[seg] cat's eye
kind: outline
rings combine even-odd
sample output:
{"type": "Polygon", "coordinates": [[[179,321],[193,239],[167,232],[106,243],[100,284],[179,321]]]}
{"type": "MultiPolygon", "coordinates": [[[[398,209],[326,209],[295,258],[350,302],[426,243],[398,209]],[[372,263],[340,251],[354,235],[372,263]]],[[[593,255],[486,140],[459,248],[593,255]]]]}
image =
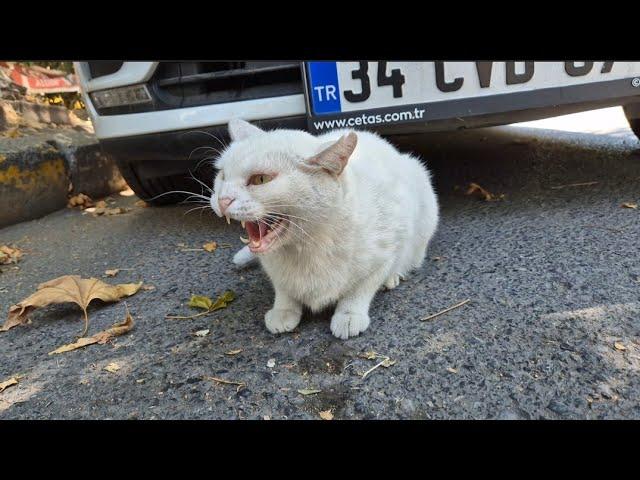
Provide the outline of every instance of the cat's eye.
{"type": "Polygon", "coordinates": [[[251,185],[261,185],[270,182],[274,177],[270,175],[264,174],[257,174],[252,176],[251,176],[248,183],[251,185]]]}

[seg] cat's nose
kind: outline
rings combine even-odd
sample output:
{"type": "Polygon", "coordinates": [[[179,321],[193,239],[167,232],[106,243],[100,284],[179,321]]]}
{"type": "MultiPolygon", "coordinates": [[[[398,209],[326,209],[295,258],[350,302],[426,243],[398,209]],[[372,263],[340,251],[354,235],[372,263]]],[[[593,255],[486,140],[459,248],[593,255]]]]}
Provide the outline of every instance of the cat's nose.
{"type": "Polygon", "coordinates": [[[229,207],[235,200],[235,198],[223,197],[218,199],[218,201],[221,213],[224,215],[229,207]]]}

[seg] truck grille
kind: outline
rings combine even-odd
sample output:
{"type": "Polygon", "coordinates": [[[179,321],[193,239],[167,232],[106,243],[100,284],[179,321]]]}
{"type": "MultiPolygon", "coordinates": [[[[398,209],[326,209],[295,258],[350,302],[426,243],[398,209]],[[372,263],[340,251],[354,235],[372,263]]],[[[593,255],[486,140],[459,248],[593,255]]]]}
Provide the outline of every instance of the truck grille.
{"type": "Polygon", "coordinates": [[[179,108],[280,96],[303,93],[300,62],[161,62],[151,81],[151,91],[163,108],[179,108]]]}
{"type": "Polygon", "coordinates": [[[160,62],[154,74],[147,85],[154,104],[134,105],[102,109],[98,112],[102,115],[125,114],[199,106],[298,94],[303,94],[301,67],[300,62],[241,61],[243,62],[160,62]]]}

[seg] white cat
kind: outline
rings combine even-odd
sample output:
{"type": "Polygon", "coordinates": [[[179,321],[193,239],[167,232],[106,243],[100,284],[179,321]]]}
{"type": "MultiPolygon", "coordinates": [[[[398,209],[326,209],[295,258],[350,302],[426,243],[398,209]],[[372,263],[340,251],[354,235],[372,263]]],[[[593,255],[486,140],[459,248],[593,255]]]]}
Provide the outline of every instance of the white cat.
{"type": "Polygon", "coordinates": [[[383,285],[392,290],[410,270],[421,266],[427,246],[438,225],[438,205],[427,170],[417,158],[399,152],[385,140],[370,132],[335,131],[316,137],[303,131],[291,130],[264,131],[242,120],[232,120],[228,125],[232,141],[217,161],[218,171],[210,204],[217,215],[241,221],[246,229],[250,243],[235,256],[236,263],[246,263],[256,255],[272,282],[275,292],[274,307],[265,314],[266,327],[271,333],[289,332],[299,324],[304,304],[315,312],[336,303],[330,327],[334,336],[344,339],[360,334],[370,325],[369,306],[375,294],[383,285]]]}

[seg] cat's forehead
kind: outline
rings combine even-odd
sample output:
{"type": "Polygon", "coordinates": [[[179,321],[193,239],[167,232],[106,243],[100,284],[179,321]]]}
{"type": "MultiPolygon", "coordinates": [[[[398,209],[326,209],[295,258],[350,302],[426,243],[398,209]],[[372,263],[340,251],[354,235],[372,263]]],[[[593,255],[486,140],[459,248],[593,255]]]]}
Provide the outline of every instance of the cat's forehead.
{"type": "Polygon", "coordinates": [[[273,131],[245,139],[241,141],[233,142],[217,161],[217,167],[225,171],[225,175],[242,174],[257,168],[282,168],[310,155],[315,151],[315,138],[305,132],[289,131],[273,131]]]}

